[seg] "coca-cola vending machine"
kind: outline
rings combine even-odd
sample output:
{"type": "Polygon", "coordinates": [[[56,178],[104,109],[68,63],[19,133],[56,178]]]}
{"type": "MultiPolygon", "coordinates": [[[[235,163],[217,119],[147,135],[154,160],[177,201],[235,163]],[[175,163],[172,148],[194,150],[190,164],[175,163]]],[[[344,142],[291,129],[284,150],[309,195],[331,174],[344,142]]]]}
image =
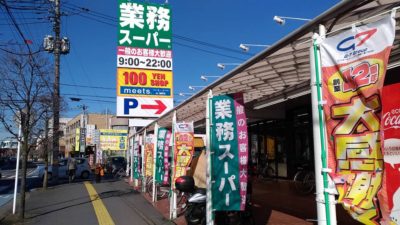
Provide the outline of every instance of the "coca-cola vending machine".
{"type": "Polygon", "coordinates": [[[391,221],[400,221],[400,212],[399,214],[400,206],[400,83],[396,83],[390,85],[384,86],[382,92],[382,101],[381,124],[381,147],[384,160],[384,175],[381,189],[379,194],[381,205],[381,210],[383,218],[390,218],[391,221]]]}

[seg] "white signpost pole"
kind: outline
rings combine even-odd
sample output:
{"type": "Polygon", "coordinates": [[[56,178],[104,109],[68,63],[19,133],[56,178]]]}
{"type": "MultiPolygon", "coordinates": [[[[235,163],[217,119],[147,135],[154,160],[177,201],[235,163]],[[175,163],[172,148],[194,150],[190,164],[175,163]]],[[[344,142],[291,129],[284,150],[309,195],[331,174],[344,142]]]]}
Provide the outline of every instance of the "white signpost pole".
{"type": "Polygon", "coordinates": [[[213,96],[212,91],[210,90],[208,95],[206,113],[206,142],[207,164],[207,168],[206,175],[207,187],[206,200],[207,198],[206,205],[206,219],[207,225],[213,225],[214,223],[213,219],[212,202],[212,196],[211,189],[212,185],[211,174],[211,154],[212,154],[210,145],[211,143],[210,136],[211,138],[211,130],[210,130],[212,125],[210,116],[211,108],[211,99],[213,96]]]}
{"type": "Polygon", "coordinates": [[[158,130],[159,126],[157,122],[155,125],[154,131],[153,142],[154,143],[153,150],[153,177],[152,196],[152,201],[155,202],[157,201],[157,196],[156,198],[157,193],[156,186],[156,164],[157,156],[156,158],[157,150],[157,144],[158,130]]]}
{"type": "Polygon", "coordinates": [[[141,153],[142,163],[142,193],[145,193],[146,191],[146,184],[147,186],[146,179],[146,174],[145,172],[146,170],[145,165],[146,167],[145,160],[145,155],[146,155],[145,151],[145,147],[147,136],[147,129],[145,129],[143,134],[142,143],[141,153]]]}
{"type": "Polygon", "coordinates": [[[17,195],[18,179],[20,155],[21,141],[20,142],[21,134],[21,124],[19,125],[18,138],[17,152],[16,167],[15,183],[14,188],[13,205],[13,214],[15,214],[16,210],[16,199],[17,195]]]}
{"type": "Polygon", "coordinates": [[[176,110],[175,110],[173,115],[171,141],[172,145],[171,150],[172,152],[171,157],[172,161],[171,166],[171,171],[172,171],[170,175],[171,177],[171,191],[172,195],[170,199],[170,219],[172,220],[176,218],[177,218],[177,194],[176,190],[173,189],[174,185],[173,182],[174,182],[173,178],[175,177],[175,134],[176,114],[176,110]]]}

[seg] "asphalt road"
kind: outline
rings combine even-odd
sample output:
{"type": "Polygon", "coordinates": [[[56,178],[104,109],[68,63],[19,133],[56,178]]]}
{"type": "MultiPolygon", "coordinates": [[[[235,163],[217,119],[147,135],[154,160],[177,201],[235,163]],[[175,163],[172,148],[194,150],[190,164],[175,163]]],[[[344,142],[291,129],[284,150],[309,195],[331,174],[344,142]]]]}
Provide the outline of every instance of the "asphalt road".
{"type": "MultiPolygon", "coordinates": [[[[12,200],[13,196],[15,181],[15,169],[10,169],[12,170],[1,170],[2,176],[0,180],[0,207],[1,207],[7,203],[8,201],[12,200]]],[[[42,180],[39,178],[33,175],[35,168],[28,168],[27,171],[27,190],[29,191],[36,188],[41,188],[42,186],[42,180]]],[[[61,178],[60,182],[61,184],[66,183],[69,181],[61,178]]],[[[18,192],[19,190],[21,181],[19,179],[18,186],[18,192]]],[[[77,179],[77,180],[78,182],[83,180],[77,179]]],[[[21,177],[21,175],[18,176],[21,177]]]]}
{"type": "MultiPolygon", "coordinates": [[[[2,176],[0,180],[0,207],[1,207],[11,200],[12,200],[13,196],[14,187],[15,181],[15,169],[13,170],[1,170],[2,176]]],[[[31,175],[34,169],[28,169],[27,174],[27,190],[32,190],[30,189],[41,187],[42,183],[41,179],[40,179],[31,175]]],[[[20,181],[19,179],[19,183],[20,185],[20,181]]]]}

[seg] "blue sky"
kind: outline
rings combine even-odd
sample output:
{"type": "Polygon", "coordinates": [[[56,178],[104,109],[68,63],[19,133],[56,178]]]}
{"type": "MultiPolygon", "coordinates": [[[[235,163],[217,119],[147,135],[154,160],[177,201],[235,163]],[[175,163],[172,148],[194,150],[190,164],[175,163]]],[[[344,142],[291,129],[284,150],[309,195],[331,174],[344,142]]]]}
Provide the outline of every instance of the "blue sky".
{"type": "MultiPolygon", "coordinates": [[[[304,21],[288,20],[284,26],[277,25],[272,19],[274,15],[307,18],[313,19],[340,1],[290,0],[283,1],[271,0],[177,0],[170,0],[172,15],[174,78],[175,100],[179,101],[185,98],[176,95],[180,92],[192,92],[188,89],[188,85],[202,86],[208,84],[200,79],[200,75],[222,76],[234,67],[227,67],[224,71],[217,68],[216,64],[220,62],[240,63],[252,56],[248,54],[242,54],[238,47],[240,43],[265,44],[272,44],[306,23],[304,21]],[[211,44],[232,50],[232,51],[211,47],[211,44]],[[207,45],[200,45],[197,41],[205,42],[207,45]]],[[[68,101],[70,109],[61,115],[71,118],[81,112],[75,107],[83,103],[88,105],[89,112],[103,112],[107,109],[113,113],[116,113],[115,95],[116,73],[117,22],[112,21],[118,16],[117,5],[117,0],[64,0],[61,7],[63,12],[61,34],[71,40],[71,51],[68,55],[62,56],[61,65],[61,95],[68,97],[78,97],[83,99],[80,103],[68,101]],[[105,88],[83,88],[75,85],[101,87],[105,88]],[[90,9],[83,12],[80,7],[90,9]]],[[[26,38],[33,41],[32,48],[37,50],[46,34],[52,34],[52,26],[46,18],[49,14],[38,14],[35,10],[25,11],[11,10],[26,38]],[[31,22],[47,22],[37,24],[31,22]]],[[[4,10],[0,10],[0,47],[10,41],[22,43],[22,39],[18,35],[12,25],[7,25],[11,21],[4,10]]],[[[258,47],[252,47],[249,53],[254,55],[263,49],[258,47]]],[[[166,1],[146,1],[153,3],[163,3],[166,1]]],[[[16,3],[12,0],[8,0],[10,6],[16,3]]]]}

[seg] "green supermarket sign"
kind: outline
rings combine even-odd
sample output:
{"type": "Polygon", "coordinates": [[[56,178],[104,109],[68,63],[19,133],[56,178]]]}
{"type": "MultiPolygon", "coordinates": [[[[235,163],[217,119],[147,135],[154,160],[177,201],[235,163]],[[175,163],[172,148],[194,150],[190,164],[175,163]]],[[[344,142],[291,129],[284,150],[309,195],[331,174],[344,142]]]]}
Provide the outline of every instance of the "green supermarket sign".
{"type": "Polygon", "coordinates": [[[157,49],[171,49],[172,42],[171,19],[171,11],[169,5],[164,5],[144,3],[132,2],[128,0],[119,0],[119,13],[118,17],[119,22],[118,24],[119,28],[118,33],[118,46],[122,46],[157,49]]]}

